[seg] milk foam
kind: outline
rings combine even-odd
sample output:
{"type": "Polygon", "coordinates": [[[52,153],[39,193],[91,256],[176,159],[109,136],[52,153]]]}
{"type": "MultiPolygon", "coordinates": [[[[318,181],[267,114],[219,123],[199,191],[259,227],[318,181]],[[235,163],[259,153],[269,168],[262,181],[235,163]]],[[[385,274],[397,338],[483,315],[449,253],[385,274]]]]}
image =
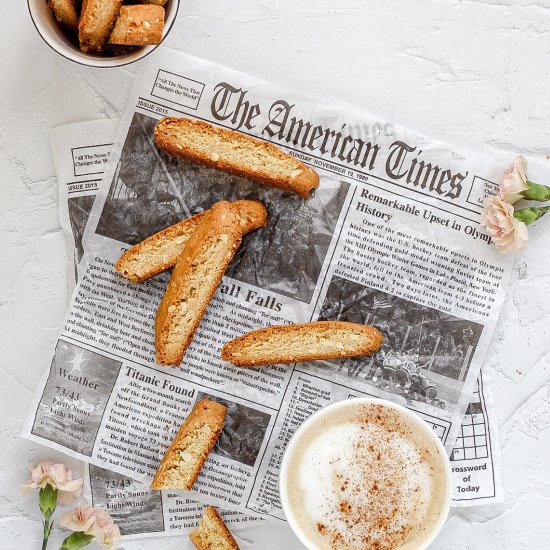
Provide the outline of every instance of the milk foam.
{"type": "Polygon", "coordinates": [[[289,466],[288,489],[289,503],[309,537],[320,548],[357,549],[378,548],[411,549],[429,533],[437,520],[445,493],[444,472],[438,460],[437,448],[432,442],[418,437],[418,433],[392,410],[385,409],[381,417],[378,408],[371,407],[360,415],[329,417],[306,433],[289,466]]]}

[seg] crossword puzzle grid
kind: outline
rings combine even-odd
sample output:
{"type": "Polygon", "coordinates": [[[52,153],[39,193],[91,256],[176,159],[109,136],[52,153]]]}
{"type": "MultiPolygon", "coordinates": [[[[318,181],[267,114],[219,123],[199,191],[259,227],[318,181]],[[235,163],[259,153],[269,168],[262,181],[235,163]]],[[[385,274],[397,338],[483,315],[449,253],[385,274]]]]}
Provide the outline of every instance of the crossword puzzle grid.
{"type": "Polygon", "coordinates": [[[452,460],[465,460],[477,458],[489,458],[485,414],[481,402],[481,398],[479,392],[479,388],[473,393],[472,401],[469,406],[463,422],[452,455],[452,460]]]}

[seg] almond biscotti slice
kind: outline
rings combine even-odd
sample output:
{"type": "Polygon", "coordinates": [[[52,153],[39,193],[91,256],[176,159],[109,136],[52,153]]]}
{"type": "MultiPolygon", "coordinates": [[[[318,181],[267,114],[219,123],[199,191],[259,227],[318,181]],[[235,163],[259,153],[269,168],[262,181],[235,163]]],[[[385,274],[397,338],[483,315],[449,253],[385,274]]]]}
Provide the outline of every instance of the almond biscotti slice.
{"type": "Polygon", "coordinates": [[[165,14],[164,8],[158,5],[145,5],[137,4],[135,5],[125,5],[121,7],[120,11],[113,30],[109,39],[109,43],[115,45],[140,46],[161,44],[164,26],[165,14]]]}
{"type": "Polygon", "coordinates": [[[102,50],[109,37],[117,19],[122,4],[122,0],[84,0],[82,6],[78,29],[79,33],[79,41],[81,50],[85,52],[98,52],[102,50]]]}
{"type": "Polygon", "coordinates": [[[247,178],[255,182],[299,194],[302,198],[307,198],[312,190],[319,186],[319,177],[317,173],[295,158],[269,143],[248,136],[239,132],[219,128],[201,121],[183,118],[167,117],[160,120],[155,129],[155,142],[157,146],[172,155],[211,166],[226,172],[247,178]]]}
{"type": "Polygon", "coordinates": [[[181,253],[185,244],[194,232],[200,221],[204,217],[205,211],[166,228],[159,232],[152,235],[123,253],[115,264],[115,270],[125,277],[137,283],[142,282],[173,267],[181,253]]]}
{"type": "Polygon", "coordinates": [[[374,327],[339,321],[321,321],[309,323],[268,327],[250,332],[227,343],[222,347],[222,359],[241,367],[248,367],[324,359],[332,359],[367,355],[378,350],[383,340],[382,334],[374,327]]]}
{"type": "Polygon", "coordinates": [[[209,400],[202,400],[197,402],[181,427],[160,463],[150,488],[157,490],[166,489],[179,489],[190,490],[195,482],[206,460],[222,430],[227,410],[225,405],[209,400]]]}
{"type": "Polygon", "coordinates": [[[48,5],[52,10],[56,19],[61,23],[67,27],[74,30],[78,29],[79,17],[79,13],[78,15],[76,0],[48,0],[48,5]]]}
{"type": "Polygon", "coordinates": [[[206,309],[222,277],[240,245],[247,228],[243,225],[240,217],[230,202],[220,201],[207,211],[186,243],[173,270],[167,290],[158,309],[155,328],[156,360],[160,365],[179,365],[190,343],[206,309]]]}
{"type": "Polygon", "coordinates": [[[151,4],[160,6],[164,6],[167,2],[167,0],[141,0],[141,3],[144,4],[151,4]]]}
{"type": "Polygon", "coordinates": [[[214,507],[208,506],[204,510],[200,522],[196,529],[189,534],[190,539],[198,550],[239,550],[239,546],[233,537],[231,533],[214,507]]]}
{"type": "MultiPolygon", "coordinates": [[[[115,270],[125,277],[135,282],[142,282],[163,272],[174,267],[187,242],[204,216],[205,211],[171,226],[151,236],[123,253],[115,265],[115,270]]],[[[267,222],[267,212],[261,201],[251,200],[242,200],[231,203],[231,207],[238,219],[244,234],[265,226],[267,222]]]]}

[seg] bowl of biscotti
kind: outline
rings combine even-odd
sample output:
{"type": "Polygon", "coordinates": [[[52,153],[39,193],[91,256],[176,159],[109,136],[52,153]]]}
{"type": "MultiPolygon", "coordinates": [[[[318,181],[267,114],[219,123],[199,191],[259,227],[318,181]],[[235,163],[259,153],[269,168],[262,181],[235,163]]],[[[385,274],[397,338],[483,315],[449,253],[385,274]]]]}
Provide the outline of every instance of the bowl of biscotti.
{"type": "Polygon", "coordinates": [[[180,0],[27,0],[30,14],[38,33],[50,47],[65,58],[84,65],[96,67],[115,67],[132,63],[148,55],[163,41],[170,31],[176,18],[180,0]]]}

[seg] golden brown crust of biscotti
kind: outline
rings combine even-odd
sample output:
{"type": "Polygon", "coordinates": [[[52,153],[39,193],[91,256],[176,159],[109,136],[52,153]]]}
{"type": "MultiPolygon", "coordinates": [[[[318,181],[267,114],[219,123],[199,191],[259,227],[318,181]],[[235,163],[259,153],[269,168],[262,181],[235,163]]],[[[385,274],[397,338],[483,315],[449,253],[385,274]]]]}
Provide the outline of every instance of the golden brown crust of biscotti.
{"type": "Polygon", "coordinates": [[[122,0],[84,0],[82,6],[79,24],[78,26],[80,47],[82,51],[87,52],[101,51],[106,43],[110,35],[119,13],[122,4],[122,0]]]}
{"type": "MultiPolygon", "coordinates": [[[[142,282],[163,272],[174,267],[187,241],[191,236],[206,212],[203,212],[171,226],[151,236],[123,253],[115,265],[115,270],[125,277],[135,282],[142,282]]],[[[244,200],[231,203],[231,207],[239,218],[243,233],[245,234],[265,226],[267,222],[267,212],[261,201],[251,200],[244,200]]]]}
{"type": "Polygon", "coordinates": [[[226,172],[247,178],[261,184],[296,193],[305,199],[319,184],[319,176],[315,171],[270,143],[265,142],[235,131],[219,128],[205,122],[185,118],[165,117],[159,121],[155,129],[155,144],[170,154],[219,169],[226,172]]]}
{"type": "Polygon", "coordinates": [[[160,365],[179,365],[190,343],[206,309],[224,273],[241,243],[244,233],[239,216],[235,212],[231,204],[225,201],[220,201],[211,208],[200,221],[195,231],[186,243],[173,271],[168,287],[158,309],[155,328],[156,360],[160,365]]]}
{"type": "Polygon", "coordinates": [[[239,547],[231,533],[214,507],[209,506],[204,509],[202,517],[196,529],[189,534],[190,539],[198,550],[239,550],[239,547]]]}
{"type": "Polygon", "coordinates": [[[164,6],[167,2],[167,0],[140,0],[140,3],[145,4],[151,4],[159,6],[164,6]]]}
{"type": "Polygon", "coordinates": [[[78,29],[79,17],[77,9],[77,5],[75,0],[48,0],[48,5],[53,12],[56,19],[61,23],[67,27],[74,30],[78,29]]]}
{"type": "Polygon", "coordinates": [[[134,5],[125,5],[121,7],[118,17],[109,39],[110,44],[118,45],[137,46],[154,45],[159,44],[162,40],[164,26],[165,14],[164,8],[158,5],[148,4],[149,5],[138,4],[134,5]]]}
{"type": "Polygon", "coordinates": [[[374,327],[339,321],[320,321],[311,323],[267,327],[247,333],[225,344],[222,349],[222,359],[241,367],[248,367],[324,359],[332,359],[367,355],[378,350],[383,340],[382,334],[374,327]]]}
{"type": "Polygon", "coordinates": [[[169,489],[179,489],[190,490],[197,478],[223,428],[227,407],[223,404],[208,400],[202,400],[197,402],[191,412],[182,425],[159,465],[151,486],[154,490],[169,489]]]}
{"type": "Polygon", "coordinates": [[[241,200],[231,203],[236,215],[238,219],[238,222],[244,235],[266,226],[268,219],[268,214],[266,209],[262,202],[258,200],[241,200]]]}

